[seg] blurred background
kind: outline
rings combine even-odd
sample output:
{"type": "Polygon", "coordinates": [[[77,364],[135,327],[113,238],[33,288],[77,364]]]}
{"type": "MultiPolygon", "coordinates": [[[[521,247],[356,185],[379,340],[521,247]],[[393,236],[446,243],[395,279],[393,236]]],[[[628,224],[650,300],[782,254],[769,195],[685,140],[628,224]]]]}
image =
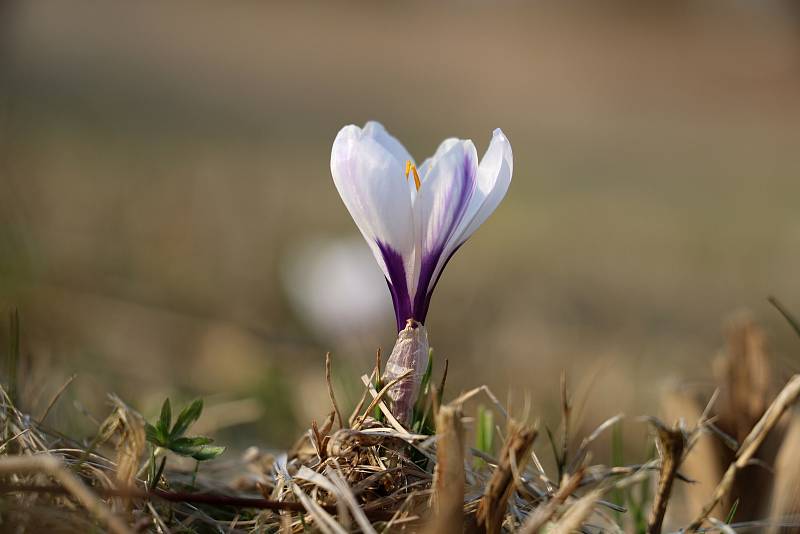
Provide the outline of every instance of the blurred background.
{"type": "MultiPolygon", "coordinates": [[[[207,422],[226,445],[288,446],[313,419],[323,419],[329,408],[324,382],[324,353],[331,350],[340,402],[349,413],[360,393],[358,377],[372,368],[376,348],[390,349],[394,338],[391,300],[376,266],[333,186],[329,170],[330,144],[342,125],[379,119],[421,161],[448,135],[474,139],[482,155],[494,127],[502,127],[514,147],[515,171],[511,190],[500,208],[450,263],[434,297],[427,324],[440,373],[444,357],[451,361],[446,398],[485,382],[517,411],[529,401],[532,414],[553,427],[558,423],[559,376],[565,370],[580,402],[579,433],[615,413],[657,413],[663,391],[678,384],[711,393],[711,359],[724,342],[723,325],[729,315],[744,307],[762,324],[779,376],[798,370],[797,340],[765,298],[775,294],[791,309],[800,310],[800,14],[792,2],[482,2],[330,2],[281,4],[264,2],[43,2],[5,2],[0,9],[0,310],[20,310],[24,353],[23,384],[29,409],[38,414],[71,374],[78,375],[49,419],[57,428],[89,431],[108,412],[106,394],[113,391],[151,418],[166,395],[179,403],[201,394],[210,405],[207,422]]],[[[7,346],[8,328],[3,320],[1,346],[7,346]]]]}

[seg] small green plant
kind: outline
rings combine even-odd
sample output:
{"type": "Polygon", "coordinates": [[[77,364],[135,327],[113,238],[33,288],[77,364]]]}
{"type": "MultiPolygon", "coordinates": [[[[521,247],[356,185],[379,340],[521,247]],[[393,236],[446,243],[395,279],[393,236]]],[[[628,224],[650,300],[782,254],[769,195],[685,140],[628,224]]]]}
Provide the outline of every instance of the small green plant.
{"type": "MultiPolygon", "coordinates": [[[[477,418],[475,428],[475,448],[479,451],[488,455],[491,455],[493,451],[494,433],[494,421],[493,412],[485,408],[482,404],[477,407],[477,418]]],[[[477,470],[485,466],[486,462],[480,458],[475,458],[473,467],[477,470]]]]}
{"type": "MultiPolygon", "coordinates": [[[[648,511],[652,503],[653,497],[651,493],[651,482],[649,478],[643,478],[641,481],[624,489],[617,488],[612,491],[612,501],[618,506],[628,508],[625,517],[621,511],[615,511],[617,522],[621,527],[628,516],[630,530],[638,534],[643,534],[647,532],[648,524],[648,511]]],[[[611,455],[611,465],[616,466],[626,466],[622,421],[618,421],[612,428],[611,455]]],[[[645,459],[651,458],[656,454],[655,445],[651,443],[646,452],[645,459]]]]}
{"type": "Polygon", "coordinates": [[[189,457],[196,459],[195,476],[200,462],[210,460],[218,457],[225,451],[225,447],[212,445],[213,439],[202,436],[189,437],[184,435],[188,429],[201,415],[203,408],[202,399],[197,399],[181,411],[173,426],[170,400],[167,397],[162,406],[160,416],[155,425],[145,423],[146,440],[152,445],[150,464],[149,488],[154,489],[157,485],[165,466],[166,456],[162,457],[161,462],[156,469],[157,458],[161,452],[168,450],[180,456],[189,457]]]}
{"type": "Polygon", "coordinates": [[[435,422],[432,416],[435,400],[432,396],[433,394],[431,381],[433,369],[434,359],[433,349],[429,349],[429,355],[427,368],[422,378],[420,386],[420,392],[413,411],[411,427],[412,431],[418,433],[435,434],[435,422]]]}

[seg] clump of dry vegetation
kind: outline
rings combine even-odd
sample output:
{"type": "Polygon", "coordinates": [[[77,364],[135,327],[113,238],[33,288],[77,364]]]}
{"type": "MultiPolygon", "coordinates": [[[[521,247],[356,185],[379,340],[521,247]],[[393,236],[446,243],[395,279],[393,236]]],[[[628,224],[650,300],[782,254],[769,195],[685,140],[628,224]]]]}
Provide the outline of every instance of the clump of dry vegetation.
{"type": "MultiPolygon", "coordinates": [[[[561,426],[555,432],[512,416],[487,387],[481,386],[442,403],[447,372],[437,383],[428,367],[410,430],[397,422],[384,399],[393,382],[381,383],[380,352],[371,375],[363,375],[364,394],[348,418],[343,415],[330,380],[331,359],[325,358],[331,412],[319,425],[316,421],[288,452],[274,453],[252,448],[237,456],[201,436],[187,436],[202,411],[202,402],[191,403],[173,421],[171,404],[165,402],[158,420],[151,424],[118,397],[109,395],[110,413],[95,435],[80,439],[60,434],[44,423],[17,409],[13,379],[0,392],[0,530],[12,532],[321,532],[325,533],[370,532],[482,533],[661,532],[665,524],[682,526],[687,531],[759,531],[795,528],[800,479],[794,458],[800,426],[787,412],[800,395],[800,375],[793,376],[776,394],[761,331],[749,318],[731,325],[728,348],[715,363],[717,390],[703,400],[680,392],[665,398],[666,420],[649,416],[630,419],[650,426],[656,453],[645,463],[611,466],[593,462],[593,444],[625,418],[615,414],[583,438],[569,435],[573,408],[565,377],[561,384],[561,426]],[[548,473],[539,455],[545,450],[555,458],[555,469],[548,473]],[[715,483],[697,491],[696,477],[715,483]],[[680,508],[686,517],[673,515],[681,498],[680,508]]],[[[19,352],[13,335],[8,369],[19,352]]]]}

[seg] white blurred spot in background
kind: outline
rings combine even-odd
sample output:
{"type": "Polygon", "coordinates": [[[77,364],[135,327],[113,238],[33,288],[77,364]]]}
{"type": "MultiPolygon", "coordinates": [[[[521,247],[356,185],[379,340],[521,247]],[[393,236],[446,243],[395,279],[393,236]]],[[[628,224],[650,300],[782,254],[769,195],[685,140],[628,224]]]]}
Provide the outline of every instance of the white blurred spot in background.
{"type": "Polygon", "coordinates": [[[366,339],[374,339],[376,331],[386,330],[386,325],[393,325],[391,298],[384,279],[367,244],[360,238],[317,238],[302,242],[287,253],[282,268],[282,278],[292,307],[297,314],[316,335],[323,339],[345,347],[361,346],[366,339]]]}

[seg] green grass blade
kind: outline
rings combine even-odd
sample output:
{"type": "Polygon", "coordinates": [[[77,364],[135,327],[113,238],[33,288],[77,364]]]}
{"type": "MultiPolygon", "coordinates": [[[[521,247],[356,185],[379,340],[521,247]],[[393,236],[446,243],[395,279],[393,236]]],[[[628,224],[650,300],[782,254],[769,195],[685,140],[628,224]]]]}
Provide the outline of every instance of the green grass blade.
{"type": "Polygon", "coordinates": [[[725,523],[730,525],[732,522],[736,513],[739,503],[739,499],[736,499],[732,505],[730,510],[725,520],[725,523]]]}
{"type": "MultiPolygon", "coordinates": [[[[476,449],[486,454],[491,455],[493,450],[494,426],[493,417],[493,411],[486,409],[483,405],[479,405],[478,408],[476,426],[476,449]]],[[[484,464],[483,460],[476,459],[476,469],[484,464]]]]}

